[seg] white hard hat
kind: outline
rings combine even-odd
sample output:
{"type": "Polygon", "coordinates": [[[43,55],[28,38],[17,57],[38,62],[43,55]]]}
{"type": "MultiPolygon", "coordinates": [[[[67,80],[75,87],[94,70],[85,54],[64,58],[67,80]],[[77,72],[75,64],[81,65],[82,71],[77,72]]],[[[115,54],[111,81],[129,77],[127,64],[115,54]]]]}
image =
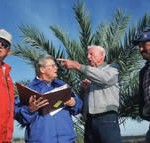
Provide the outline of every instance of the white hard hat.
{"type": "Polygon", "coordinates": [[[11,44],[12,42],[12,37],[10,33],[3,29],[0,29],[0,38],[1,38],[7,41],[11,44]]]}

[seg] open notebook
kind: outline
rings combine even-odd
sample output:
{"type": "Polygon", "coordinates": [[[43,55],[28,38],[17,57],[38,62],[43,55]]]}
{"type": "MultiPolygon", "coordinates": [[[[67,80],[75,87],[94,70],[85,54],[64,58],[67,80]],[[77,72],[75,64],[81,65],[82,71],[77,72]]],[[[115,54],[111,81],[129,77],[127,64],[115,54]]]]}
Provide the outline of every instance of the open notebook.
{"type": "Polygon", "coordinates": [[[49,104],[39,109],[39,113],[42,115],[48,114],[48,113],[56,110],[64,106],[64,102],[68,101],[71,97],[71,88],[66,84],[62,86],[58,87],[53,90],[50,91],[43,94],[42,92],[42,94],[35,91],[19,83],[16,83],[17,91],[18,89],[18,94],[20,98],[21,103],[27,105],[28,105],[29,98],[33,95],[36,95],[37,100],[39,97],[43,97],[44,99],[48,99],[49,103],[49,104]]]}

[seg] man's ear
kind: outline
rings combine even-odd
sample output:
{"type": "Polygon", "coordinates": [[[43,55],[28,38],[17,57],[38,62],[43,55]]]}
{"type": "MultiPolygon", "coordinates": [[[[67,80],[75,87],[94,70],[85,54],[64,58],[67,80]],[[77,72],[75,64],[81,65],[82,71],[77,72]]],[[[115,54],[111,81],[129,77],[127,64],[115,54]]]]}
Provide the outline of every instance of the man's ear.
{"type": "Polygon", "coordinates": [[[40,67],[40,69],[39,69],[41,73],[45,73],[45,71],[44,67],[40,67]]]}

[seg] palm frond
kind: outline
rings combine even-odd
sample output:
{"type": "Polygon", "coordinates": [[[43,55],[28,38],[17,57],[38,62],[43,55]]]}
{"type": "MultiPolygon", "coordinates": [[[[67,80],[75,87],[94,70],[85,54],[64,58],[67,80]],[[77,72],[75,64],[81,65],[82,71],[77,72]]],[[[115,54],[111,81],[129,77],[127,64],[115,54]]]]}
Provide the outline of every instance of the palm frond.
{"type": "Polygon", "coordinates": [[[107,25],[104,23],[100,23],[94,35],[93,43],[96,45],[100,45],[106,49],[108,46],[107,42],[106,44],[107,38],[107,33],[106,35],[107,25]]]}
{"type": "Polygon", "coordinates": [[[64,47],[69,47],[70,46],[70,42],[69,37],[67,33],[63,32],[63,30],[57,26],[50,26],[50,28],[54,33],[57,38],[61,41],[64,47]]]}
{"type": "Polygon", "coordinates": [[[73,41],[71,41],[70,47],[66,47],[68,52],[68,54],[70,58],[71,59],[79,61],[81,63],[86,63],[87,62],[86,59],[86,54],[83,49],[80,45],[81,44],[77,43],[74,39],[73,41]]]}
{"type": "Polygon", "coordinates": [[[38,48],[40,47],[46,50],[47,48],[48,46],[49,48],[49,40],[48,42],[43,33],[39,32],[39,31],[35,26],[23,25],[19,27],[21,31],[24,35],[22,37],[26,43],[32,45],[30,46],[38,48]]]}
{"type": "Polygon", "coordinates": [[[90,46],[91,44],[93,39],[93,35],[91,33],[91,26],[90,17],[86,9],[85,8],[83,3],[78,2],[73,8],[73,9],[75,13],[75,17],[78,22],[78,23],[80,27],[80,37],[79,35],[80,39],[81,46],[86,52],[86,50],[89,44],[90,46]]]}
{"type": "Polygon", "coordinates": [[[27,62],[28,60],[28,63],[34,66],[35,64],[35,62],[39,56],[39,54],[36,50],[29,48],[26,46],[21,46],[20,44],[16,44],[15,46],[14,44],[15,49],[13,53],[13,55],[18,56],[26,60],[27,62]]]}
{"type": "Polygon", "coordinates": [[[134,77],[131,77],[130,80],[126,81],[127,82],[130,84],[125,83],[125,82],[121,84],[121,87],[125,90],[121,90],[120,102],[120,106],[119,111],[121,117],[131,117],[135,119],[136,117],[137,119],[139,115],[138,114],[138,110],[139,110],[137,102],[138,103],[137,97],[138,95],[138,75],[134,75],[134,77]]]}
{"type": "Polygon", "coordinates": [[[110,41],[109,42],[110,45],[107,46],[114,48],[115,46],[115,49],[118,45],[119,44],[120,46],[120,42],[122,37],[125,32],[130,19],[130,16],[126,15],[125,14],[123,11],[119,10],[117,10],[113,20],[109,25],[108,30],[108,37],[110,41]]]}
{"type": "Polygon", "coordinates": [[[76,40],[71,41],[69,38],[69,36],[58,27],[56,26],[50,26],[50,28],[54,33],[56,37],[60,40],[64,47],[65,48],[63,48],[66,53],[67,57],[73,60],[74,60],[78,59],[80,63],[81,61],[81,64],[84,60],[85,62],[86,57],[85,52],[78,42],[74,41],[76,40]],[[81,57],[80,55],[85,55],[81,57]]]}

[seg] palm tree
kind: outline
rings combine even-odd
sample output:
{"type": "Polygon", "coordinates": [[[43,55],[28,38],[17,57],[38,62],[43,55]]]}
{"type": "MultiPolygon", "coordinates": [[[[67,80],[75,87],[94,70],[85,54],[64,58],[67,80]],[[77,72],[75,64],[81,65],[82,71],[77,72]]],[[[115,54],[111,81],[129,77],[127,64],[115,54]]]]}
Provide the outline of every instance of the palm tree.
{"type": "MultiPolygon", "coordinates": [[[[143,63],[143,61],[140,56],[137,48],[131,42],[137,33],[137,31],[143,30],[146,26],[150,25],[150,15],[145,14],[137,23],[133,25],[129,25],[130,17],[121,10],[117,10],[112,20],[108,23],[101,22],[94,33],[91,28],[91,23],[89,14],[85,7],[84,3],[77,2],[73,8],[77,22],[79,26],[79,35],[78,39],[70,40],[69,35],[58,26],[51,26],[49,27],[61,44],[59,48],[56,48],[52,41],[46,39],[43,33],[38,30],[35,26],[23,25],[19,27],[23,35],[24,44],[15,44],[14,55],[21,57],[28,61],[34,67],[37,58],[42,54],[46,53],[50,54],[55,58],[67,58],[78,61],[83,64],[87,64],[86,55],[87,46],[93,44],[100,45],[104,47],[106,51],[106,61],[110,64],[112,64],[117,67],[120,71],[120,106],[119,113],[120,117],[131,117],[138,120],[138,107],[136,97],[138,94],[138,73],[143,63]]],[[[80,80],[84,78],[83,74],[77,71],[71,70],[64,70],[58,62],[59,70],[59,78],[64,80],[72,86],[76,93],[79,93],[79,86],[80,80]]]]}

